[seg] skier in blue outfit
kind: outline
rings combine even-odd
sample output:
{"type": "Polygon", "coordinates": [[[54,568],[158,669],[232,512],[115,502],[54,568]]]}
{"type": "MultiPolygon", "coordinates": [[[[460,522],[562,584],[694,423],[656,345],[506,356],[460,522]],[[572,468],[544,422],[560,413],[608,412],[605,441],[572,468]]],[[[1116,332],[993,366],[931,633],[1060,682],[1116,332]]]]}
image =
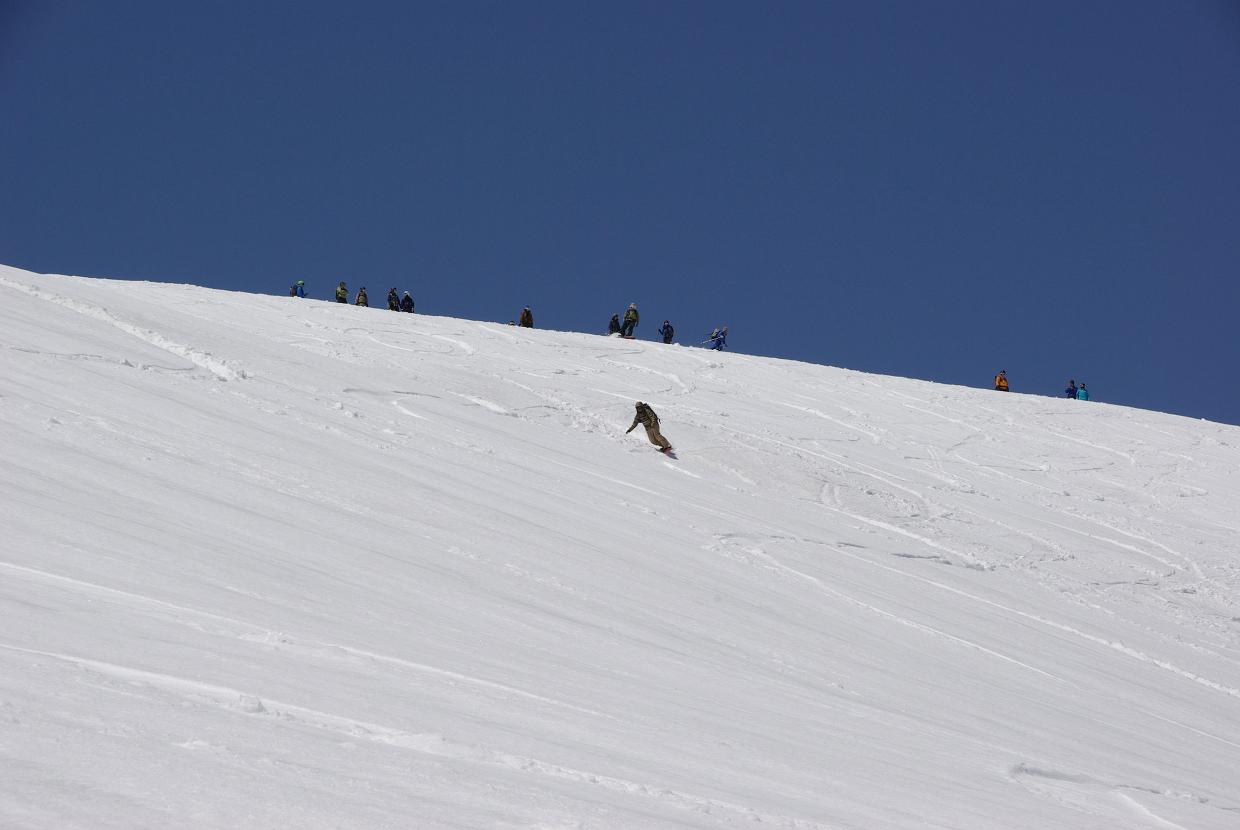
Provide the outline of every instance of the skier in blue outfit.
{"type": "Polygon", "coordinates": [[[299,280],[291,287],[290,296],[305,298],[305,285],[304,280],[299,280]]]}
{"type": "Polygon", "coordinates": [[[1081,400],[1088,401],[1090,397],[1089,393],[1086,389],[1085,385],[1083,382],[1078,385],[1076,393],[1076,399],[1081,400]]]}
{"type": "Polygon", "coordinates": [[[726,325],[721,328],[715,329],[709,337],[707,342],[711,343],[710,348],[713,350],[722,350],[726,347],[727,327],[726,325]]]}
{"type": "Polygon", "coordinates": [[[1077,397],[1078,388],[1074,379],[1069,381],[1064,393],[1066,397],[1074,399],[1077,397]]]}

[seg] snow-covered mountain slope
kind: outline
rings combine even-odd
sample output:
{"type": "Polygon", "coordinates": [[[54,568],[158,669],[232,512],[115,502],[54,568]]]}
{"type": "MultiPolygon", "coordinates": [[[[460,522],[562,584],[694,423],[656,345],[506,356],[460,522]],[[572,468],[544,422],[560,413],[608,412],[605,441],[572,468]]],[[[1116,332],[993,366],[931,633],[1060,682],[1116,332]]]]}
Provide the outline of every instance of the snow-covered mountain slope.
{"type": "Polygon", "coordinates": [[[1240,428],[1099,404],[959,388],[744,355],[192,287],[46,276],[0,267],[0,826],[29,828],[719,828],[1240,828],[1240,428]],[[652,403],[680,460],[665,459],[630,424],[636,399],[652,403]]]}

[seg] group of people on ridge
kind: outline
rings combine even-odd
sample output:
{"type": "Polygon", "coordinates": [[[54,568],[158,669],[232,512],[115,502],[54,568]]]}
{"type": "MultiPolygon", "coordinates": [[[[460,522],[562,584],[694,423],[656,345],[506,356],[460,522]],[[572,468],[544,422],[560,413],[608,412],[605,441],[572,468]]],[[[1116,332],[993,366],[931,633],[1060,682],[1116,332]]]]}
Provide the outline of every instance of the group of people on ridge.
{"type": "MultiPolygon", "coordinates": [[[[1067,388],[1065,390],[1065,396],[1069,398],[1088,401],[1090,396],[1083,382],[1079,384],[1074,380],[1069,380],[1067,388]]],[[[994,385],[995,390],[1005,392],[1009,391],[1009,384],[1005,370],[1002,370],[995,376],[994,385]]]]}
{"type": "MultiPolygon", "coordinates": [[[[640,318],[636,303],[631,303],[622,315],[612,314],[607,333],[632,339],[640,318]]],[[[407,290],[398,296],[397,288],[393,287],[388,291],[387,302],[389,310],[413,313],[415,309],[414,301],[407,290]]],[[[726,349],[727,325],[713,330],[703,344],[709,344],[709,349],[720,350],[726,349]]],[[[516,321],[509,320],[509,324],[530,328],[534,328],[534,318],[530,306],[524,306],[516,321]]],[[[665,319],[657,332],[664,344],[672,344],[675,336],[675,330],[670,321],[665,319]]],[[[349,294],[346,281],[341,280],[335,290],[335,300],[339,303],[349,303],[349,294]]],[[[297,280],[290,288],[290,296],[306,298],[305,280],[297,280]]],[[[364,285],[356,293],[353,304],[367,308],[370,302],[364,285]]]]}
{"type": "MultiPolygon", "coordinates": [[[[403,292],[403,297],[398,295],[397,290],[394,286],[389,290],[387,298],[389,310],[414,313],[414,302],[408,291],[403,292]]],[[[335,290],[335,301],[339,303],[349,303],[349,294],[346,281],[341,280],[335,290]]],[[[353,301],[354,305],[365,307],[370,306],[366,289],[363,285],[358,291],[353,301]]],[[[290,296],[304,298],[306,297],[304,280],[298,280],[290,287],[290,296]]]]}

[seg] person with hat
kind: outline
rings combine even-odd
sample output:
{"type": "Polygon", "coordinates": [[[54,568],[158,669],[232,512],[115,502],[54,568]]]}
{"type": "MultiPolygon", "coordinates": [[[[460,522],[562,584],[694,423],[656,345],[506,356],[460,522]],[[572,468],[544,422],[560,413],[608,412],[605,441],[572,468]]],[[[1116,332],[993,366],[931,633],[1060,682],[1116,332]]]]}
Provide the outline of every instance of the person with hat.
{"type": "Polygon", "coordinates": [[[532,312],[529,306],[525,306],[519,316],[519,327],[534,327],[534,321],[532,312]]]}
{"type": "Polygon", "coordinates": [[[659,448],[661,452],[668,453],[672,451],[671,444],[661,435],[658,416],[649,405],[641,401],[637,401],[635,405],[635,416],[632,424],[626,431],[627,435],[640,423],[644,426],[649,440],[659,448]]]}
{"type": "Polygon", "coordinates": [[[1005,370],[1001,370],[996,376],[994,382],[994,390],[1008,392],[1009,390],[1009,385],[1005,370]]]}
{"type": "Polygon", "coordinates": [[[348,303],[348,294],[346,285],[346,281],[341,280],[336,289],[335,296],[337,303],[348,303]]]}
{"type": "Polygon", "coordinates": [[[1067,398],[1076,399],[1078,387],[1074,379],[1070,379],[1065,390],[1065,395],[1067,398]]]}
{"type": "Polygon", "coordinates": [[[359,290],[356,296],[355,305],[368,307],[368,296],[366,292],[366,289],[363,285],[359,290]]]}
{"type": "Polygon", "coordinates": [[[664,320],[662,326],[658,331],[662,338],[662,342],[665,344],[670,344],[673,342],[675,330],[668,320],[664,320]]]}
{"type": "Polygon", "coordinates": [[[391,287],[389,291],[387,298],[389,310],[396,311],[400,311],[400,298],[395,287],[391,287]]]}
{"type": "Polygon", "coordinates": [[[400,301],[400,311],[410,313],[414,313],[415,305],[414,301],[408,291],[405,291],[400,301]]]}
{"type": "Polygon", "coordinates": [[[304,280],[299,280],[291,287],[290,296],[304,298],[306,297],[304,280]]]}
{"type": "Polygon", "coordinates": [[[634,335],[635,326],[639,323],[639,314],[635,303],[631,303],[624,314],[621,332],[621,337],[632,338],[634,335]]]}
{"type": "Polygon", "coordinates": [[[1090,396],[1083,381],[1078,385],[1076,393],[1076,399],[1086,401],[1090,400],[1090,396]]]}

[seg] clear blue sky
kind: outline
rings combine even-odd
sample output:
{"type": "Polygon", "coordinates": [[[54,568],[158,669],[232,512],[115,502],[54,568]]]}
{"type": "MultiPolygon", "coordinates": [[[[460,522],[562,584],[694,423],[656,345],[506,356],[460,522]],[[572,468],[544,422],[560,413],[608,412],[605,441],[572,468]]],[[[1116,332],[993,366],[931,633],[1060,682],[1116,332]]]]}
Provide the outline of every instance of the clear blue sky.
{"type": "Polygon", "coordinates": [[[0,262],[38,271],[160,280],[280,294],[298,277],[320,298],[341,278],[381,302],[388,286],[411,290],[422,312],[506,321],[530,303],[540,327],[602,332],[610,315],[637,301],[645,338],[667,317],[687,342],[726,322],[734,350],[982,387],[1003,367],[1017,390],[1056,395],[1070,376],[1088,383],[1097,399],[1237,423],[1240,278],[1240,0],[858,0],[846,2],[224,2],[0,0],[0,262]]]}

